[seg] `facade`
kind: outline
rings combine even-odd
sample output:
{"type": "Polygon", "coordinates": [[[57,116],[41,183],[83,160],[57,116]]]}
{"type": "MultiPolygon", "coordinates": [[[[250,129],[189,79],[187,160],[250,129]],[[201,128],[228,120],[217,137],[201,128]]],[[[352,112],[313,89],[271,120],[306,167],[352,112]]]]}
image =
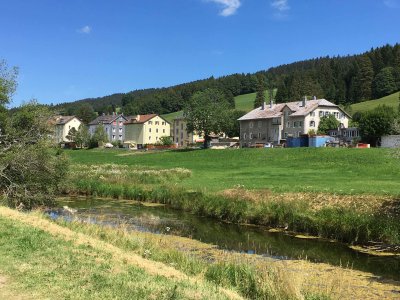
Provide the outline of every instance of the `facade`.
{"type": "Polygon", "coordinates": [[[146,115],[139,115],[131,117],[129,121],[124,123],[125,127],[125,144],[132,148],[143,148],[147,144],[155,144],[160,141],[160,138],[164,136],[170,136],[170,123],[163,118],[156,114],[150,114],[146,115]]]}
{"type": "Polygon", "coordinates": [[[190,144],[194,144],[198,142],[203,142],[204,140],[202,136],[195,133],[189,132],[187,130],[187,124],[186,119],[182,116],[183,117],[178,117],[173,120],[173,124],[171,132],[171,135],[173,138],[174,143],[180,147],[186,147],[190,145],[190,144]]]}
{"type": "Polygon", "coordinates": [[[54,136],[55,141],[58,143],[66,143],[70,142],[67,138],[68,132],[69,134],[70,129],[75,128],[77,131],[82,123],[77,117],[73,116],[55,116],[52,121],[50,122],[54,124],[55,129],[54,136]]]}
{"type": "Polygon", "coordinates": [[[124,123],[128,121],[129,117],[114,114],[112,115],[103,115],[98,117],[92,121],[88,124],[89,130],[90,135],[92,136],[96,130],[97,126],[103,126],[107,136],[109,142],[114,142],[119,141],[123,142],[125,138],[125,128],[124,123]]]}
{"type": "Polygon", "coordinates": [[[329,130],[328,135],[335,138],[336,140],[345,142],[346,143],[352,143],[352,142],[360,140],[360,134],[359,129],[355,127],[345,128],[340,128],[340,127],[337,129],[329,130]]]}
{"type": "Polygon", "coordinates": [[[350,116],[338,106],[324,99],[315,99],[315,96],[313,100],[307,100],[305,97],[302,101],[276,104],[271,102],[255,109],[238,119],[240,122],[240,141],[241,147],[248,147],[257,144],[264,144],[269,143],[280,144],[280,142],[288,137],[299,137],[304,134],[306,134],[311,130],[317,131],[321,117],[333,114],[341,124],[341,127],[347,128],[350,116]]]}

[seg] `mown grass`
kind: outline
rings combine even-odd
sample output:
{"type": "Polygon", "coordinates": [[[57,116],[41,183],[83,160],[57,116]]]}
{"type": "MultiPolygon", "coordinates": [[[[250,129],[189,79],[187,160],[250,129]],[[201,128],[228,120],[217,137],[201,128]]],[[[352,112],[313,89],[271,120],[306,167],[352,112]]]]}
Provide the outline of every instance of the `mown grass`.
{"type": "Polygon", "coordinates": [[[93,150],[67,151],[73,163],[78,165],[103,164],[114,164],[132,166],[139,168],[161,169],[184,168],[191,172],[191,176],[181,180],[177,184],[186,189],[216,192],[231,188],[240,185],[247,189],[268,189],[275,193],[288,192],[324,192],[336,194],[367,194],[400,196],[400,160],[393,157],[391,149],[335,149],[289,148],[287,149],[247,149],[223,150],[175,151],[137,155],[126,155],[129,151],[103,150],[93,150]]]}
{"type": "Polygon", "coordinates": [[[0,217],[0,272],[7,277],[15,293],[22,292],[32,295],[32,299],[211,299],[228,299],[225,295],[210,286],[171,279],[161,276],[151,275],[142,269],[115,259],[108,253],[84,244],[78,246],[72,241],[67,241],[37,228],[23,224],[15,220],[0,217]]]}
{"type": "Polygon", "coordinates": [[[11,278],[15,289],[28,292],[36,298],[63,299],[208,299],[228,299],[227,294],[218,288],[223,287],[237,292],[247,299],[304,299],[303,294],[310,299],[325,299],[326,295],[322,298],[314,293],[303,291],[301,286],[290,280],[291,276],[283,273],[284,270],[272,267],[262,269],[251,263],[235,262],[210,262],[192,254],[175,248],[170,244],[167,236],[161,237],[153,234],[128,231],[123,226],[115,228],[77,222],[67,222],[60,220],[56,223],[72,230],[82,242],[77,244],[75,240],[68,241],[61,237],[62,227],[43,230],[36,227],[37,222],[43,222],[43,215],[24,216],[32,225],[26,225],[16,219],[0,216],[0,246],[0,272],[11,278]],[[107,245],[102,252],[95,241],[101,241],[123,250],[126,255],[140,255],[146,259],[164,263],[182,271],[189,276],[195,275],[196,280],[173,279],[175,276],[167,277],[150,275],[144,270],[134,266],[124,259],[116,259],[107,245]],[[83,242],[83,236],[87,241],[83,242]]]}
{"type": "Polygon", "coordinates": [[[371,100],[358,103],[351,105],[352,113],[353,114],[356,112],[362,112],[369,111],[375,109],[380,105],[384,105],[389,106],[397,110],[399,105],[399,94],[400,92],[397,92],[379,99],[371,100]]]}

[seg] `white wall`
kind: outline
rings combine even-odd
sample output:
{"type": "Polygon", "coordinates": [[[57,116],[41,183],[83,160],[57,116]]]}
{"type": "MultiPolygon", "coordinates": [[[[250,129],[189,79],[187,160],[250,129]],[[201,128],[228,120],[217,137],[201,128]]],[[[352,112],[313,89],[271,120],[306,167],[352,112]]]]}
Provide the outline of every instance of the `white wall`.
{"type": "Polygon", "coordinates": [[[381,147],[386,148],[400,148],[400,135],[390,135],[388,136],[382,136],[381,141],[381,147]]]}

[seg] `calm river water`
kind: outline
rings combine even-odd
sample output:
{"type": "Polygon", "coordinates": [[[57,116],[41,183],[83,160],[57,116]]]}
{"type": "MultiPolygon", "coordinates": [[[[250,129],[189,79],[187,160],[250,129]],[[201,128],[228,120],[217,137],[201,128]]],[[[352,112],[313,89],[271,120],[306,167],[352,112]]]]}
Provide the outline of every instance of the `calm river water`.
{"type": "MultiPolygon", "coordinates": [[[[327,263],[338,266],[348,266],[354,269],[370,272],[380,277],[400,280],[400,257],[377,257],[357,252],[342,244],[319,240],[301,239],[282,233],[270,233],[266,228],[229,224],[217,221],[209,218],[201,217],[163,206],[150,207],[134,201],[101,199],[70,198],[57,201],[60,207],[66,206],[76,209],[75,217],[91,222],[111,225],[125,223],[137,230],[176,235],[195,239],[207,243],[217,245],[220,249],[256,254],[281,259],[306,259],[310,261],[327,263]]],[[[68,219],[70,215],[61,209],[50,212],[51,217],[63,216],[68,219]]]]}

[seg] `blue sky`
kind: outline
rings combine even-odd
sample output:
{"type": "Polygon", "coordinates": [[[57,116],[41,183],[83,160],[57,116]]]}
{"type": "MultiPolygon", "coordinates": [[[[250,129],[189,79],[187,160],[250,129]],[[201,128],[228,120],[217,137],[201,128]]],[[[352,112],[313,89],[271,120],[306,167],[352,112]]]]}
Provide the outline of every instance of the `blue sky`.
{"type": "Polygon", "coordinates": [[[168,86],[213,76],[252,72],[283,64],[314,57],[352,54],[364,52],[373,47],[400,42],[400,0],[82,0],[0,0],[0,59],[5,59],[10,65],[19,67],[18,90],[13,99],[13,107],[34,98],[41,103],[57,103],[91,97],[96,97],[143,88],[168,86]]]}

